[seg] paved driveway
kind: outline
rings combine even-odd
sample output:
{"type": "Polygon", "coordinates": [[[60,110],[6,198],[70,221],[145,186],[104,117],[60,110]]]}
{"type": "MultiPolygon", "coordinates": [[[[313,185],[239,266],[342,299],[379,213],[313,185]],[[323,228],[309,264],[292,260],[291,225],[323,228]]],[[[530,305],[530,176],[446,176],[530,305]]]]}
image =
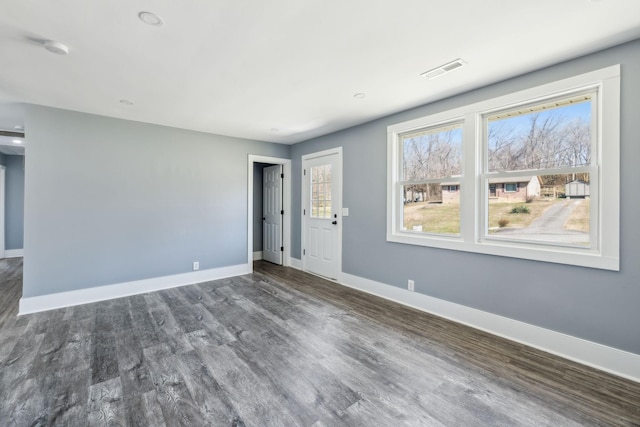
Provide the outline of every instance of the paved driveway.
{"type": "Polygon", "coordinates": [[[505,229],[497,230],[495,234],[506,237],[513,238],[557,243],[580,244],[586,244],[589,240],[589,234],[581,231],[565,230],[563,226],[565,222],[576,207],[580,204],[581,200],[568,200],[563,203],[557,203],[548,209],[538,218],[531,223],[528,227],[516,229],[505,229]]]}

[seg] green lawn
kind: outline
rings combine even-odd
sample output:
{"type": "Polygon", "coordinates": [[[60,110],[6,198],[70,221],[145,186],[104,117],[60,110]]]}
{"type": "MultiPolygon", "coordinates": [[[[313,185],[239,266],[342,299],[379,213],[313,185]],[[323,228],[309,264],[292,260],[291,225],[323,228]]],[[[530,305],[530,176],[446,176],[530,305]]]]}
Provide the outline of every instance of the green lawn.
{"type": "Polygon", "coordinates": [[[564,228],[568,230],[573,230],[585,232],[589,232],[590,212],[590,199],[586,199],[580,200],[579,205],[574,209],[564,225],[564,228]]]}
{"type": "Polygon", "coordinates": [[[530,203],[516,202],[493,202],[489,204],[489,229],[499,227],[499,223],[502,218],[508,222],[505,227],[512,228],[523,228],[528,226],[536,219],[541,216],[544,211],[556,203],[564,202],[564,199],[539,199],[530,203]],[[516,214],[510,213],[513,208],[519,206],[525,206],[529,209],[530,213],[522,213],[516,214]]]}
{"type": "MultiPolygon", "coordinates": [[[[412,230],[414,226],[422,226],[422,232],[445,234],[459,234],[460,230],[459,219],[460,215],[459,204],[454,203],[446,204],[419,202],[404,205],[404,227],[408,230],[412,230]]],[[[564,198],[553,200],[536,200],[530,203],[498,202],[490,202],[489,207],[489,228],[497,228],[501,219],[508,221],[506,227],[513,228],[523,228],[528,226],[546,210],[555,203],[565,202],[564,198]],[[529,209],[530,213],[511,214],[511,210],[517,206],[525,206],[529,209]]]]}
{"type": "Polygon", "coordinates": [[[460,232],[459,215],[459,204],[455,203],[449,204],[444,204],[421,202],[416,203],[409,203],[404,206],[404,227],[408,230],[412,230],[414,226],[422,226],[422,232],[445,234],[457,234],[460,232]]]}

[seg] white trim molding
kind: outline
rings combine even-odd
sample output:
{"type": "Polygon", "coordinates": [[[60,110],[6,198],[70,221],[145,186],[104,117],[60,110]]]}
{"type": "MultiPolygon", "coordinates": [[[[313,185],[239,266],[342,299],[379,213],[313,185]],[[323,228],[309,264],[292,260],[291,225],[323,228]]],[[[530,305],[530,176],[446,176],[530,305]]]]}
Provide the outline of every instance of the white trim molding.
{"type": "Polygon", "coordinates": [[[593,342],[512,319],[432,297],[342,272],[342,285],[393,301],[459,323],[571,360],[640,383],[640,355],[593,342]]]}
{"type": "Polygon", "coordinates": [[[619,241],[620,227],[620,64],[464,106],[387,126],[387,215],[386,240],[391,242],[563,264],[617,271],[620,267],[619,241]],[[513,177],[556,175],[569,175],[573,173],[588,173],[590,178],[590,222],[587,243],[567,243],[551,239],[538,241],[528,238],[512,238],[499,233],[490,234],[488,217],[489,195],[489,180],[513,177]],[[489,170],[488,117],[501,113],[520,111],[531,107],[540,108],[552,102],[569,101],[589,95],[591,104],[591,159],[583,166],[557,165],[553,168],[494,171],[489,170]],[[408,185],[444,184],[446,181],[461,186],[459,209],[459,232],[449,234],[405,229],[403,218],[405,199],[404,187],[408,185]],[[403,140],[425,132],[442,132],[453,128],[462,129],[460,139],[462,168],[456,175],[416,179],[404,176],[403,140]]]}
{"type": "Polygon", "coordinates": [[[24,250],[22,249],[10,249],[4,251],[4,258],[10,258],[23,257],[24,255],[24,250]]]}
{"type": "Polygon", "coordinates": [[[283,171],[284,175],[283,182],[283,207],[284,211],[283,220],[283,232],[282,241],[284,249],[283,254],[283,266],[289,266],[288,263],[291,247],[291,201],[292,163],[291,159],[248,154],[247,208],[247,261],[250,267],[250,272],[253,271],[252,261],[255,260],[253,249],[253,175],[254,163],[262,163],[283,165],[283,171]]]}
{"type": "MultiPolygon", "coordinates": [[[[303,155],[301,157],[302,168],[300,172],[301,184],[301,206],[300,210],[301,226],[301,270],[313,274],[320,275],[309,270],[307,261],[308,257],[305,253],[308,238],[307,233],[308,222],[311,214],[307,215],[304,214],[305,210],[311,206],[310,182],[311,178],[304,173],[306,169],[313,166],[314,161],[325,158],[329,156],[337,156],[334,166],[340,173],[332,173],[332,196],[331,200],[332,204],[331,208],[337,219],[337,232],[333,255],[335,262],[335,278],[332,278],[328,275],[320,277],[330,280],[341,281],[342,265],[342,249],[343,223],[342,219],[344,170],[343,169],[343,147],[339,146],[333,148],[303,155]]],[[[326,163],[322,159],[321,163],[326,163]]]]}
{"type": "Polygon", "coordinates": [[[263,258],[263,251],[254,251],[253,254],[253,261],[262,260],[263,258]]]}
{"type": "Polygon", "coordinates": [[[289,266],[293,268],[298,270],[302,270],[302,260],[300,259],[294,258],[290,258],[289,261],[289,266]]]}
{"type": "Polygon", "coordinates": [[[251,273],[251,264],[239,264],[232,266],[224,267],[166,276],[82,289],[38,296],[20,298],[19,315],[33,313],[101,301],[172,288],[251,273]]]}

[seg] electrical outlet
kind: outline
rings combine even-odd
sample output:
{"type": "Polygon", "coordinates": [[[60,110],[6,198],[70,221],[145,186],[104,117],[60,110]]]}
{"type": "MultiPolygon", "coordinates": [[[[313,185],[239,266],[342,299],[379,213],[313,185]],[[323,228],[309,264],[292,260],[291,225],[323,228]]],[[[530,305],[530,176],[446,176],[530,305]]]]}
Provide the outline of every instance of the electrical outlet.
{"type": "Polygon", "coordinates": [[[200,262],[196,261],[194,262],[193,263],[193,270],[195,271],[199,270],[199,263],[200,262]]]}
{"type": "Polygon", "coordinates": [[[414,281],[412,280],[408,280],[408,290],[410,291],[414,291],[414,281]]]}

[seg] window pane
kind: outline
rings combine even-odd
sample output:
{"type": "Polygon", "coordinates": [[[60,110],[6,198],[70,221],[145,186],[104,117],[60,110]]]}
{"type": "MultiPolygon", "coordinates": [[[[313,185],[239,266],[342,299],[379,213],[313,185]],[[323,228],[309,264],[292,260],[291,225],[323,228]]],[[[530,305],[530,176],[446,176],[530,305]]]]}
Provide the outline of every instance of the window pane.
{"type": "Polygon", "coordinates": [[[516,183],[505,183],[505,191],[508,192],[516,192],[518,189],[518,184],[516,183]]]}
{"type": "Polygon", "coordinates": [[[488,171],[509,171],[583,166],[591,164],[591,95],[580,96],[499,113],[488,117],[488,171]]]}
{"type": "Polygon", "coordinates": [[[311,213],[311,217],[316,218],[331,218],[331,164],[316,166],[311,167],[311,213]]]}
{"type": "Polygon", "coordinates": [[[460,184],[440,183],[436,184],[408,185],[403,187],[404,200],[403,207],[403,217],[402,230],[411,231],[427,233],[448,234],[456,235],[460,233],[460,184]]]}
{"type": "Polygon", "coordinates": [[[401,142],[403,162],[402,168],[404,181],[411,181],[435,178],[444,178],[462,173],[462,129],[460,124],[435,128],[407,134],[401,137],[401,142]]]}
{"type": "Polygon", "coordinates": [[[507,182],[503,179],[490,179],[488,185],[488,228],[490,236],[507,239],[528,240],[546,243],[589,246],[590,242],[589,228],[590,222],[590,186],[589,173],[578,174],[543,175],[512,178],[507,182]],[[516,186],[516,192],[508,192],[509,186],[516,186]]]}

